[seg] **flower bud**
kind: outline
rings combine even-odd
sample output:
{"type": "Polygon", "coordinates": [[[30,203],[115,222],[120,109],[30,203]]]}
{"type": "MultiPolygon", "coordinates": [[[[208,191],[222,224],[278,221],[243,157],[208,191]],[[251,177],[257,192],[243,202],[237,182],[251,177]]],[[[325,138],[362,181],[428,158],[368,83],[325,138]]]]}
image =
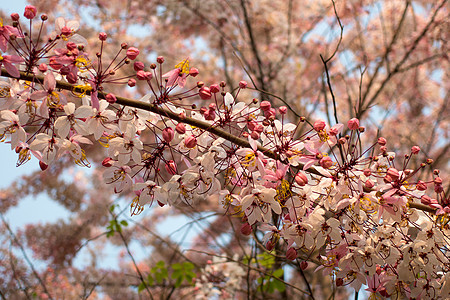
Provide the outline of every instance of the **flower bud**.
{"type": "Polygon", "coordinates": [[[347,125],[350,130],[355,130],[359,129],[359,120],[357,118],[353,118],[348,121],[347,125]]]}
{"type": "Polygon", "coordinates": [[[197,144],[197,138],[196,140],[195,136],[191,135],[190,136],[186,136],[184,140],[184,143],[186,147],[191,149],[195,147],[197,144]]]}
{"type": "Polygon", "coordinates": [[[371,175],[371,170],[366,168],[366,170],[365,168],[363,172],[366,177],[371,175]]]}
{"type": "Polygon", "coordinates": [[[48,165],[45,163],[41,161],[39,161],[39,165],[41,170],[44,171],[48,168],[48,165]]]}
{"type": "Polygon", "coordinates": [[[114,104],[117,100],[116,96],[112,93],[108,93],[105,97],[106,101],[111,104],[114,104]]]}
{"type": "Polygon", "coordinates": [[[158,56],[156,60],[158,64],[159,63],[160,64],[164,63],[165,60],[163,56],[158,56]]]}
{"type": "Polygon", "coordinates": [[[386,173],[386,175],[393,179],[393,181],[395,181],[399,179],[399,174],[398,170],[397,170],[394,168],[389,168],[386,173]]]}
{"type": "Polygon", "coordinates": [[[39,71],[43,73],[47,71],[48,69],[47,65],[45,63],[41,63],[38,67],[39,71]]]}
{"type": "Polygon", "coordinates": [[[275,245],[274,244],[270,239],[269,242],[268,240],[266,244],[266,248],[268,251],[272,251],[273,250],[275,245]]]}
{"type": "Polygon", "coordinates": [[[324,156],[319,162],[320,164],[323,168],[328,169],[333,165],[332,159],[328,156],[324,156]]]}
{"type": "Polygon", "coordinates": [[[248,83],[245,81],[241,81],[239,82],[239,86],[241,89],[245,89],[247,87],[248,83]]]}
{"type": "Polygon", "coordinates": [[[98,37],[100,41],[105,41],[107,38],[107,34],[104,32],[100,32],[98,37]]]}
{"type": "Polygon", "coordinates": [[[427,205],[431,204],[432,200],[429,196],[425,195],[424,195],[422,196],[421,197],[421,202],[422,204],[427,205]]]}
{"type": "Polygon", "coordinates": [[[318,132],[319,131],[323,130],[324,129],[326,125],[325,121],[321,120],[317,120],[313,125],[314,130],[318,132]]]}
{"type": "Polygon", "coordinates": [[[264,112],[264,116],[268,119],[274,119],[276,114],[276,112],[274,108],[271,108],[265,111],[264,112]]]}
{"type": "Polygon", "coordinates": [[[218,93],[220,90],[220,88],[218,84],[214,84],[210,86],[210,89],[211,93],[218,93]]]}
{"type": "Polygon", "coordinates": [[[169,143],[173,140],[174,136],[174,132],[173,128],[169,127],[166,127],[162,132],[162,136],[164,141],[168,143],[169,143]]]}
{"type": "Polygon", "coordinates": [[[136,72],[144,69],[144,63],[140,61],[135,61],[133,65],[133,67],[136,72]]]}
{"type": "Polygon", "coordinates": [[[366,179],[365,186],[365,187],[369,189],[373,188],[374,184],[372,180],[368,179],[367,181],[366,179]]]}
{"type": "Polygon", "coordinates": [[[421,149],[417,146],[413,146],[411,149],[411,152],[414,154],[418,154],[419,153],[421,149]]]}
{"type": "Polygon", "coordinates": [[[260,105],[261,110],[265,111],[263,112],[270,110],[271,108],[271,103],[267,101],[262,101],[260,105]]]}
{"type": "Polygon", "coordinates": [[[205,119],[205,120],[214,121],[215,117],[216,117],[216,113],[214,109],[208,109],[210,110],[206,110],[203,115],[205,119]]]}
{"type": "Polygon", "coordinates": [[[258,132],[254,131],[252,131],[250,135],[253,140],[258,140],[260,136],[258,132]]]}
{"type": "Polygon", "coordinates": [[[36,16],[37,12],[37,11],[36,7],[31,5],[27,5],[25,8],[24,15],[26,18],[31,20],[32,19],[36,16]]]}
{"type": "Polygon", "coordinates": [[[131,59],[132,60],[136,59],[139,54],[140,53],[138,49],[134,47],[130,47],[129,49],[128,47],[126,54],[127,58],[131,59]]]}
{"type": "Polygon", "coordinates": [[[128,81],[128,83],[127,83],[129,87],[134,87],[136,84],[136,80],[132,78],[131,77],[128,81]]]}
{"type": "Polygon", "coordinates": [[[190,76],[195,77],[199,74],[199,70],[196,68],[190,68],[189,73],[190,76]]]}
{"type": "Polygon", "coordinates": [[[417,184],[416,183],[416,187],[419,191],[423,191],[427,190],[427,184],[424,182],[420,180],[419,180],[417,184]]]}
{"type": "Polygon", "coordinates": [[[140,80],[145,80],[150,81],[152,79],[153,75],[151,72],[146,72],[142,70],[138,71],[137,70],[136,77],[140,80]]]}
{"type": "Polygon", "coordinates": [[[440,177],[436,177],[434,180],[434,183],[440,185],[442,184],[442,179],[440,177]]]}
{"type": "Polygon", "coordinates": [[[304,186],[308,183],[308,179],[306,175],[302,172],[298,172],[296,176],[295,177],[295,181],[298,185],[303,186],[304,186]]]}
{"type": "Polygon", "coordinates": [[[303,261],[300,263],[300,267],[302,270],[306,270],[308,266],[308,262],[307,261],[303,261]]]}
{"type": "Polygon", "coordinates": [[[199,91],[199,95],[202,100],[206,100],[210,99],[212,95],[209,87],[203,86],[205,87],[202,87],[199,91]]]}
{"type": "Polygon", "coordinates": [[[286,106],[283,106],[279,107],[279,110],[280,114],[285,115],[287,112],[287,107],[286,106]]]}
{"type": "Polygon", "coordinates": [[[113,164],[113,159],[110,157],[106,157],[102,162],[102,166],[107,167],[111,167],[113,164]]]}
{"type": "Polygon", "coordinates": [[[18,21],[20,17],[18,13],[13,13],[10,15],[12,20],[14,21],[18,21]]]}
{"type": "Polygon", "coordinates": [[[177,172],[177,168],[176,164],[173,160],[169,160],[165,165],[165,168],[168,173],[172,175],[175,175],[177,172]]]}
{"type": "Polygon", "coordinates": [[[293,248],[289,248],[286,253],[286,258],[289,260],[295,260],[297,257],[297,251],[293,248]]]}
{"type": "Polygon", "coordinates": [[[387,142],[385,138],[381,137],[377,139],[379,140],[377,141],[380,146],[385,146],[387,142]]]}
{"type": "Polygon", "coordinates": [[[242,234],[247,236],[251,234],[253,230],[251,225],[247,223],[243,223],[241,227],[240,231],[242,234]]]}
{"type": "Polygon", "coordinates": [[[178,123],[175,128],[176,131],[180,134],[184,134],[186,131],[185,124],[183,123],[178,123]]]}

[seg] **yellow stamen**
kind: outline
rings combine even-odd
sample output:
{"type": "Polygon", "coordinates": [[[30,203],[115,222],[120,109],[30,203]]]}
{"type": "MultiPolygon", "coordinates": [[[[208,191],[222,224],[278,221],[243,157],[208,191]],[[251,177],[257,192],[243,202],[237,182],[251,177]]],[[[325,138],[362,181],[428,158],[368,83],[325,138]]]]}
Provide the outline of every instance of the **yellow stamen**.
{"type": "Polygon", "coordinates": [[[181,62],[176,65],[175,64],[175,68],[179,68],[180,69],[180,73],[190,74],[189,73],[189,60],[188,58],[186,59],[185,60],[181,62]]]}
{"type": "Polygon", "coordinates": [[[131,216],[135,215],[139,215],[144,209],[144,206],[140,205],[139,202],[139,196],[136,196],[133,200],[130,206],[130,210],[131,216]]]}
{"type": "Polygon", "coordinates": [[[275,199],[282,207],[284,206],[283,204],[288,198],[292,196],[292,191],[291,193],[289,182],[283,179],[278,187],[277,186],[275,199]]]}
{"type": "Polygon", "coordinates": [[[80,159],[76,159],[75,162],[78,165],[82,167],[86,167],[90,168],[91,167],[90,163],[87,159],[85,153],[85,152],[82,148],[81,151],[81,155],[80,159]]]}
{"type": "Polygon", "coordinates": [[[86,95],[86,93],[91,91],[93,90],[91,86],[86,84],[87,85],[76,85],[73,87],[72,94],[80,98],[81,98],[86,95]]]}

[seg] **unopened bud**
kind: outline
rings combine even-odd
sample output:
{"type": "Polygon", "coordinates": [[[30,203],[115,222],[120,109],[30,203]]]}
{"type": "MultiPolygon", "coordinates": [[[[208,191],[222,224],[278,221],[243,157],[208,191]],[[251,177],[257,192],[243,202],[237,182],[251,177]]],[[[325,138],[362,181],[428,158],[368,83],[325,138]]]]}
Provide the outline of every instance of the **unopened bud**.
{"type": "Polygon", "coordinates": [[[176,131],[180,134],[184,134],[186,131],[185,124],[183,123],[178,123],[175,128],[176,131]]]}
{"type": "Polygon", "coordinates": [[[38,67],[39,71],[43,73],[47,71],[48,69],[47,65],[45,63],[41,63],[38,67]]]}
{"type": "Polygon", "coordinates": [[[247,236],[251,234],[253,230],[251,225],[247,223],[243,223],[245,224],[242,224],[240,231],[242,234],[247,236]]]}
{"type": "Polygon", "coordinates": [[[112,93],[108,93],[105,97],[106,101],[111,104],[114,104],[117,100],[116,96],[112,93]]]}
{"type": "Polygon", "coordinates": [[[26,18],[31,20],[32,19],[36,16],[37,12],[37,11],[36,7],[31,5],[27,5],[25,8],[24,15],[26,18]]]}
{"type": "Polygon", "coordinates": [[[245,81],[241,81],[239,82],[239,86],[241,89],[245,89],[247,87],[248,83],[245,81]]]}
{"type": "Polygon", "coordinates": [[[158,56],[156,60],[158,64],[159,63],[160,64],[164,63],[165,60],[163,56],[158,56]]]}
{"type": "Polygon", "coordinates": [[[131,77],[128,81],[128,83],[127,83],[129,87],[134,87],[136,84],[136,80],[132,78],[131,77]]]}
{"type": "Polygon", "coordinates": [[[44,171],[48,168],[48,165],[45,163],[41,161],[39,161],[39,165],[41,170],[44,171]]]}
{"type": "Polygon", "coordinates": [[[144,63],[140,61],[135,61],[133,65],[133,67],[136,72],[144,69],[144,63]]]}
{"type": "Polygon", "coordinates": [[[174,132],[173,128],[169,127],[166,127],[162,132],[162,136],[164,141],[168,143],[169,143],[173,140],[174,136],[174,132]]]}
{"type": "Polygon", "coordinates": [[[177,168],[176,164],[173,160],[169,160],[165,165],[165,168],[168,173],[172,175],[175,175],[177,172],[177,168]]]}
{"type": "Polygon", "coordinates": [[[280,114],[285,115],[287,112],[287,107],[286,106],[283,106],[279,107],[279,110],[280,114]]]}
{"type": "Polygon", "coordinates": [[[186,136],[184,140],[184,143],[186,147],[191,149],[195,147],[197,144],[197,140],[195,136],[191,135],[190,136],[186,136]]]}
{"type": "Polygon", "coordinates": [[[318,132],[319,131],[323,130],[324,129],[326,125],[325,121],[321,120],[317,120],[313,125],[314,130],[318,132]]]}
{"type": "Polygon", "coordinates": [[[420,152],[420,148],[418,146],[414,146],[411,148],[411,152],[414,154],[418,154],[420,152]]]}
{"type": "Polygon", "coordinates": [[[14,21],[18,21],[20,17],[18,13],[13,13],[10,15],[12,20],[14,21]]]}
{"type": "Polygon", "coordinates": [[[271,103],[267,101],[262,101],[260,104],[261,111],[262,109],[264,112],[270,110],[271,108],[271,103]]]}
{"type": "Polygon", "coordinates": [[[377,141],[380,146],[385,146],[387,142],[385,138],[381,137],[377,139],[379,140],[377,141]]]}
{"type": "Polygon", "coordinates": [[[107,34],[104,32],[99,33],[99,37],[98,35],[99,40],[104,41],[107,39],[107,34]]]}
{"type": "Polygon", "coordinates": [[[424,182],[420,180],[419,180],[417,184],[416,183],[416,187],[419,191],[423,191],[427,190],[427,184],[424,182]]]}
{"type": "Polygon", "coordinates": [[[332,159],[328,156],[326,156],[322,158],[319,162],[322,167],[326,169],[329,169],[333,164],[332,159]]]}
{"type": "Polygon", "coordinates": [[[348,121],[347,125],[350,130],[355,130],[359,129],[359,120],[357,118],[353,118],[348,121]]]}
{"type": "Polygon", "coordinates": [[[137,48],[133,47],[129,47],[131,48],[128,48],[126,53],[127,59],[128,57],[131,61],[132,60],[136,59],[140,52],[137,48]]]}
{"type": "Polygon", "coordinates": [[[295,260],[297,257],[297,251],[293,248],[289,248],[286,253],[286,258],[289,260],[295,260]]]}
{"type": "Polygon", "coordinates": [[[106,157],[102,162],[102,166],[107,167],[111,167],[113,164],[113,159],[110,157],[106,157]]]}
{"type": "Polygon", "coordinates": [[[191,68],[189,71],[189,75],[193,77],[195,77],[199,74],[199,70],[196,68],[191,68]]]}
{"type": "Polygon", "coordinates": [[[206,100],[210,99],[212,95],[209,87],[203,86],[205,87],[202,87],[199,91],[199,95],[202,100],[206,100]]]}
{"type": "Polygon", "coordinates": [[[295,177],[295,181],[298,185],[303,186],[304,186],[308,183],[308,179],[306,175],[306,174],[302,173],[304,172],[299,172],[295,177]]]}
{"type": "Polygon", "coordinates": [[[210,86],[210,89],[211,93],[217,93],[221,90],[220,89],[218,84],[214,84],[210,86]]]}

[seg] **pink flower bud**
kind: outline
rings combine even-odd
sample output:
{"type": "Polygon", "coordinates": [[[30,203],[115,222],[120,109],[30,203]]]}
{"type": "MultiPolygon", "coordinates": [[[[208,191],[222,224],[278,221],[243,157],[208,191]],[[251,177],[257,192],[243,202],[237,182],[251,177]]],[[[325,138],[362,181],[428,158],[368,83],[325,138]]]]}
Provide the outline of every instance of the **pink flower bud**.
{"type": "Polygon", "coordinates": [[[131,59],[132,60],[136,59],[139,54],[139,50],[138,49],[134,47],[130,47],[129,49],[128,47],[126,54],[127,58],[131,59]]]}
{"type": "Polygon", "coordinates": [[[314,130],[318,132],[319,131],[323,130],[326,126],[326,125],[325,121],[321,120],[317,120],[313,125],[314,130]]]}
{"type": "Polygon", "coordinates": [[[287,112],[287,107],[286,106],[283,106],[279,107],[279,110],[280,114],[285,115],[287,112]]]}
{"type": "Polygon", "coordinates": [[[72,52],[78,53],[77,44],[73,42],[69,42],[66,44],[66,48],[70,51],[74,51],[72,52]]]}
{"type": "Polygon", "coordinates": [[[254,140],[258,140],[260,136],[258,132],[254,131],[252,131],[250,135],[250,137],[254,140]]]}
{"type": "Polygon", "coordinates": [[[162,136],[164,141],[168,143],[169,143],[173,140],[174,136],[174,132],[173,128],[169,127],[166,127],[162,132],[162,136]]]}
{"type": "Polygon", "coordinates": [[[186,136],[184,140],[184,143],[186,147],[191,149],[195,147],[197,144],[197,138],[196,140],[195,136],[191,135],[190,136],[186,136]]]}
{"type": "Polygon", "coordinates": [[[307,177],[303,172],[299,172],[295,177],[295,180],[297,184],[301,186],[305,186],[308,182],[308,178],[307,177]]]}
{"type": "Polygon", "coordinates": [[[377,139],[379,140],[377,141],[380,146],[385,146],[387,142],[385,138],[381,137],[377,139]]]}
{"type": "Polygon", "coordinates": [[[276,112],[274,108],[271,108],[265,111],[264,112],[264,116],[268,119],[274,119],[276,114],[276,112]]]}
{"type": "Polygon", "coordinates": [[[176,131],[180,134],[184,134],[186,131],[185,124],[183,123],[178,123],[175,128],[176,131]]]}
{"type": "Polygon", "coordinates": [[[160,64],[164,63],[165,60],[163,56],[158,56],[156,60],[158,64],[159,63],[160,64]]]}
{"type": "Polygon", "coordinates": [[[256,130],[255,129],[258,124],[257,122],[252,120],[252,121],[247,122],[247,126],[250,131],[256,130]]]}
{"type": "Polygon", "coordinates": [[[263,112],[270,110],[271,108],[271,103],[267,101],[262,101],[260,105],[261,110],[265,111],[263,112]]]}
{"type": "Polygon", "coordinates": [[[350,130],[355,130],[359,129],[359,120],[357,118],[353,118],[348,121],[347,125],[350,130]]]}
{"type": "Polygon", "coordinates": [[[333,164],[332,159],[328,156],[324,156],[319,162],[322,167],[326,169],[330,168],[333,164]]]}
{"type": "Polygon", "coordinates": [[[210,89],[211,93],[218,93],[220,90],[220,88],[218,84],[214,84],[210,86],[210,89]]]}
{"type": "Polygon", "coordinates": [[[239,86],[241,89],[245,89],[247,87],[248,83],[245,81],[241,81],[239,82],[239,86]]]}
{"type": "Polygon", "coordinates": [[[102,166],[106,167],[110,167],[114,164],[112,164],[113,161],[111,157],[106,157],[102,162],[102,166]]]}
{"type": "Polygon", "coordinates": [[[202,87],[199,91],[199,95],[202,100],[206,100],[210,99],[212,95],[209,87],[203,86],[205,87],[202,87]]]}
{"type": "Polygon", "coordinates": [[[106,101],[111,104],[114,104],[117,100],[116,96],[112,93],[108,93],[105,97],[106,101]]]}
{"type": "Polygon", "coordinates": [[[66,36],[70,36],[72,33],[72,29],[66,26],[65,25],[62,29],[61,27],[61,35],[66,36]]]}
{"type": "Polygon", "coordinates": [[[14,21],[18,21],[20,17],[18,13],[13,13],[10,15],[12,20],[14,21]]]}
{"type": "Polygon", "coordinates": [[[417,184],[416,183],[416,187],[419,191],[423,191],[427,190],[427,184],[424,182],[420,180],[419,180],[417,184]]]}
{"type": "Polygon", "coordinates": [[[266,244],[266,248],[268,251],[272,251],[274,247],[274,243],[270,240],[269,241],[268,240],[266,244]]]}
{"type": "Polygon", "coordinates": [[[440,177],[436,177],[434,180],[434,183],[440,185],[442,184],[442,179],[440,177]]]}
{"type": "Polygon", "coordinates": [[[199,70],[196,68],[190,68],[189,73],[190,76],[195,77],[199,74],[199,70]]]}
{"type": "Polygon", "coordinates": [[[41,63],[38,67],[39,71],[42,72],[46,72],[48,69],[47,65],[45,63],[41,63]]]}
{"type": "Polygon", "coordinates": [[[393,179],[393,181],[395,181],[399,179],[399,174],[398,170],[397,170],[394,168],[389,168],[386,173],[386,175],[393,179]]]}
{"type": "Polygon", "coordinates": [[[136,84],[136,80],[132,78],[131,77],[128,81],[128,83],[127,83],[129,87],[134,87],[136,84]]]}
{"type": "Polygon", "coordinates": [[[334,127],[333,127],[329,129],[329,135],[332,136],[336,136],[339,132],[338,128],[334,127]]]}
{"type": "Polygon", "coordinates": [[[243,223],[241,227],[240,231],[242,234],[247,236],[251,234],[253,230],[251,225],[247,223],[243,223]]]}
{"type": "Polygon", "coordinates": [[[24,15],[26,18],[31,20],[32,19],[36,16],[37,12],[37,11],[36,7],[31,5],[27,5],[25,8],[24,15]]]}
{"type": "Polygon", "coordinates": [[[169,160],[165,165],[165,168],[168,173],[172,175],[175,175],[177,172],[177,168],[176,164],[173,160],[169,160]]]}
{"type": "Polygon", "coordinates": [[[107,38],[107,34],[104,32],[99,33],[99,37],[98,35],[100,41],[105,41],[107,38]]]}
{"type": "Polygon", "coordinates": [[[371,175],[371,170],[366,168],[366,170],[365,168],[363,172],[366,177],[371,175]]]}
{"type": "Polygon", "coordinates": [[[133,67],[136,72],[144,69],[144,63],[140,61],[135,61],[133,65],[133,67]]]}
{"type": "Polygon", "coordinates": [[[413,146],[411,149],[411,152],[414,154],[418,154],[419,153],[421,149],[417,146],[413,146]]]}
{"type": "Polygon", "coordinates": [[[302,270],[306,270],[308,266],[308,262],[307,261],[303,261],[300,263],[300,267],[302,270]]]}
{"type": "Polygon", "coordinates": [[[203,115],[205,119],[206,120],[213,121],[215,119],[216,115],[216,113],[214,109],[209,109],[208,111],[207,109],[203,115]]]}
{"type": "Polygon", "coordinates": [[[297,251],[293,248],[289,248],[286,253],[286,258],[289,260],[295,260],[297,257],[297,251]]]}
{"type": "Polygon", "coordinates": [[[141,70],[136,73],[136,77],[140,80],[145,80],[150,81],[152,79],[153,75],[151,72],[146,72],[142,70],[141,70]]]}
{"type": "Polygon", "coordinates": [[[427,205],[431,204],[432,200],[429,196],[425,195],[424,195],[422,196],[421,197],[421,202],[422,204],[427,205]]]}
{"type": "Polygon", "coordinates": [[[48,168],[48,165],[45,163],[41,161],[39,161],[39,165],[41,170],[44,171],[48,168]]]}
{"type": "Polygon", "coordinates": [[[365,187],[370,189],[373,188],[374,184],[372,180],[368,179],[367,181],[366,179],[365,186],[365,187]]]}

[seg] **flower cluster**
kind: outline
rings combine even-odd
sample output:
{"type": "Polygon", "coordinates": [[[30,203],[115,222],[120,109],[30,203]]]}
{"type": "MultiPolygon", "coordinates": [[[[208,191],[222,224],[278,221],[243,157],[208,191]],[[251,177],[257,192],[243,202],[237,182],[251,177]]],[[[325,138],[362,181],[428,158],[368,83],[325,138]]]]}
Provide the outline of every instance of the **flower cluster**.
{"type": "MultiPolygon", "coordinates": [[[[62,157],[71,157],[78,165],[89,166],[85,146],[96,142],[107,148],[107,155],[102,162],[105,182],[112,185],[116,194],[134,192],[130,214],[138,214],[154,202],[161,206],[196,205],[202,201],[215,200],[229,213],[242,219],[241,233],[249,234],[257,229],[265,233],[263,242],[268,251],[283,249],[287,260],[317,258],[324,273],[333,275],[338,286],[350,285],[357,290],[364,284],[368,285],[371,293],[384,296],[406,295],[411,298],[444,298],[449,289],[450,202],[446,197],[440,172],[435,170],[433,179],[419,181],[418,174],[433,161],[428,159],[417,169],[408,169],[409,160],[421,151],[417,145],[399,162],[394,152],[389,152],[388,141],[381,137],[372,145],[362,146],[361,137],[365,130],[354,117],[345,124],[327,124],[323,119],[311,123],[301,117],[296,124],[289,121],[286,107],[275,108],[267,101],[240,99],[240,92],[248,86],[243,80],[234,94],[228,92],[225,83],[207,85],[199,80],[190,86],[189,81],[200,73],[187,58],[165,73],[164,57],[157,57],[156,63],[146,66],[137,60],[139,49],[123,44],[113,60],[106,62],[100,50],[93,58],[86,51],[84,41],[77,33],[78,24],[57,19],[55,32],[43,43],[22,31],[18,15],[12,15],[13,26],[0,25],[0,48],[4,53],[10,48],[13,54],[0,56],[0,61],[6,71],[1,74],[12,78],[2,83],[0,136],[2,141],[7,140],[19,155],[18,166],[35,156],[43,170],[62,157]],[[138,81],[146,84],[150,92],[137,102],[104,92],[111,83],[134,87],[138,81]],[[130,64],[133,70],[123,71],[130,64]]],[[[227,268],[227,263],[222,262],[221,276],[228,278],[243,276],[240,268],[227,268]]],[[[213,262],[205,271],[204,282],[212,282],[207,276],[218,276],[213,262]]],[[[237,280],[225,280],[226,290],[236,288],[237,280]]],[[[105,47],[106,33],[99,33],[100,48],[105,47]]],[[[36,12],[29,8],[24,16],[33,21],[36,12]]]]}

